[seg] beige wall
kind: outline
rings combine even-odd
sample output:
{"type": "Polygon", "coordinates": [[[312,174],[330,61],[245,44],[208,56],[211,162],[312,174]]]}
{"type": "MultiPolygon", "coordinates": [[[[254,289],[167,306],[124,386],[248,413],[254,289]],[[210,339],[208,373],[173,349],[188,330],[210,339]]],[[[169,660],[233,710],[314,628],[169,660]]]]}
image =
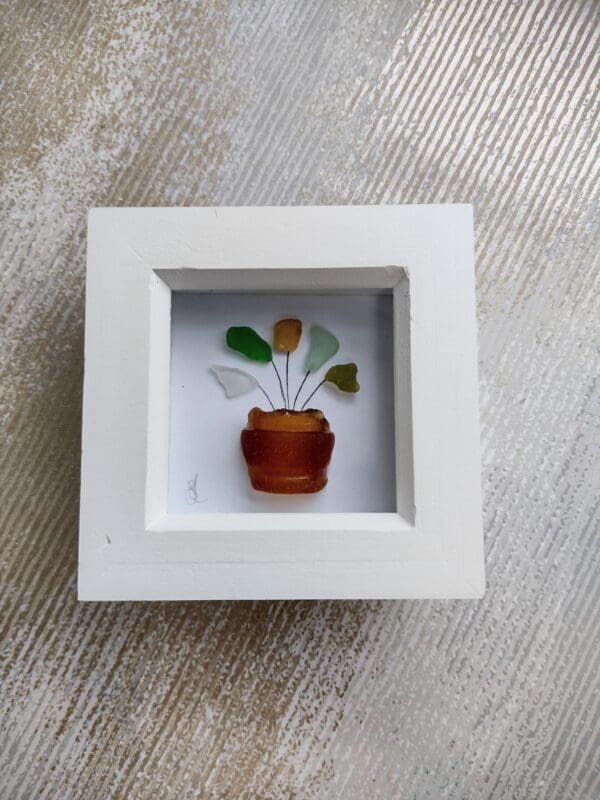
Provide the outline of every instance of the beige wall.
{"type": "Polygon", "coordinates": [[[0,532],[1,610],[0,798],[370,798],[544,798],[592,800],[600,794],[593,734],[597,713],[598,627],[594,620],[598,582],[598,357],[598,78],[600,6],[592,0],[467,0],[324,2],[23,2],[2,5],[6,37],[0,50],[2,203],[0,532]],[[77,604],[75,596],[86,210],[101,205],[435,202],[472,201],[476,207],[484,507],[489,590],[483,602],[124,604],[77,604]]]}

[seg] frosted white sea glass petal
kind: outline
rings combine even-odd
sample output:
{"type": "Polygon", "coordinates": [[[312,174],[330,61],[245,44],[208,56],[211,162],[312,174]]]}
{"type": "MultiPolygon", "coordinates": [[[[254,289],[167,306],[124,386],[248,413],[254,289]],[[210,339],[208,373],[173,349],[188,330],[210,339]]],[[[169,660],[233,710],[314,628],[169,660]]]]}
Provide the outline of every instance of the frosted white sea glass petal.
{"type": "Polygon", "coordinates": [[[233,398],[248,393],[257,387],[258,383],[254,377],[240,369],[223,366],[213,365],[210,370],[215,374],[217,379],[224,389],[227,398],[233,398]]]}

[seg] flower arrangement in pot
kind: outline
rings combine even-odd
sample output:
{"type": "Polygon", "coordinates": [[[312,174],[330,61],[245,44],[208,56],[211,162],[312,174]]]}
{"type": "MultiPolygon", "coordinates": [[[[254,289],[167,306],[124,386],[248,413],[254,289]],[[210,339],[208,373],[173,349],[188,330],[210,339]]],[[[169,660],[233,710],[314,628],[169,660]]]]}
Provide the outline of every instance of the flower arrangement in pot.
{"type": "Polygon", "coordinates": [[[359,392],[356,363],[336,364],[328,369],[324,376],[311,391],[304,385],[339,351],[339,342],[333,334],[321,326],[315,325],[310,328],[310,344],[303,377],[292,400],[290,389],[290,356],[297,348],[302,335],[302,324],[299,319],[287,318],[278,321],[274,326],[273,347],[254,330],[247,326],[231,327],[226,332],[226,343],[230,349],[252,361],[272,364],[283,403],[282,407],[276,408],[267,391],[253,375],[237,368],[225,366],[213,366],[212,370],[229,399],[259,389],[269,403],[270,411],[255,407],[250,410],[246,426],[241,432],[241,447],[252,487],[260,491],[283,494],[319,492],[327,483],[327,471],[334,445],[335,437],[322,411],[308,406],[316,392],[326,383],[342,392],[352,394],[359,392]],[[273,351],[285,356],[285,371],[283,379],[275,361],[273,351]]]}

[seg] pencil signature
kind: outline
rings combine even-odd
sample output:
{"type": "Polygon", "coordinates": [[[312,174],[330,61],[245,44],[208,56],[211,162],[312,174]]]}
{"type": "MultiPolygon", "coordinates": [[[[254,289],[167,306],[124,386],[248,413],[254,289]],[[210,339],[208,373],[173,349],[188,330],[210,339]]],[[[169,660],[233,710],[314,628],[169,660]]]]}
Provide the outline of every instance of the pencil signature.
{"type": "Polygon", "coordinates": [[[186,502],[191,505],[202,502],[205,502],[205,499],[201,499],[199,498],[197,486],[198,474],[196,473],[193,478],[187,482],[186,498],[186,502]]]}

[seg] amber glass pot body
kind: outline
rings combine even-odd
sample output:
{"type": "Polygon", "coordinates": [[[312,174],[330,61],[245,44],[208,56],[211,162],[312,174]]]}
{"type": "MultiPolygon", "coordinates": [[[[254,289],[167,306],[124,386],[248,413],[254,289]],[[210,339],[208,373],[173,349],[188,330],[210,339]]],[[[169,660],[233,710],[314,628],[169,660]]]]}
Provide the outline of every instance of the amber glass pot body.
{"type": "Polygon", "coordinates": [[[322,490],[327,482],[327,469],[335,441],[335,437],[321,411],[313,409],[302,411],[277,410],[269,412],[254,407],[249,413],[247,427],[241,432],[241,447],[247,466],[250,480],[254,489],[265,492],[286,494],[313,493],[322,490]]]}

